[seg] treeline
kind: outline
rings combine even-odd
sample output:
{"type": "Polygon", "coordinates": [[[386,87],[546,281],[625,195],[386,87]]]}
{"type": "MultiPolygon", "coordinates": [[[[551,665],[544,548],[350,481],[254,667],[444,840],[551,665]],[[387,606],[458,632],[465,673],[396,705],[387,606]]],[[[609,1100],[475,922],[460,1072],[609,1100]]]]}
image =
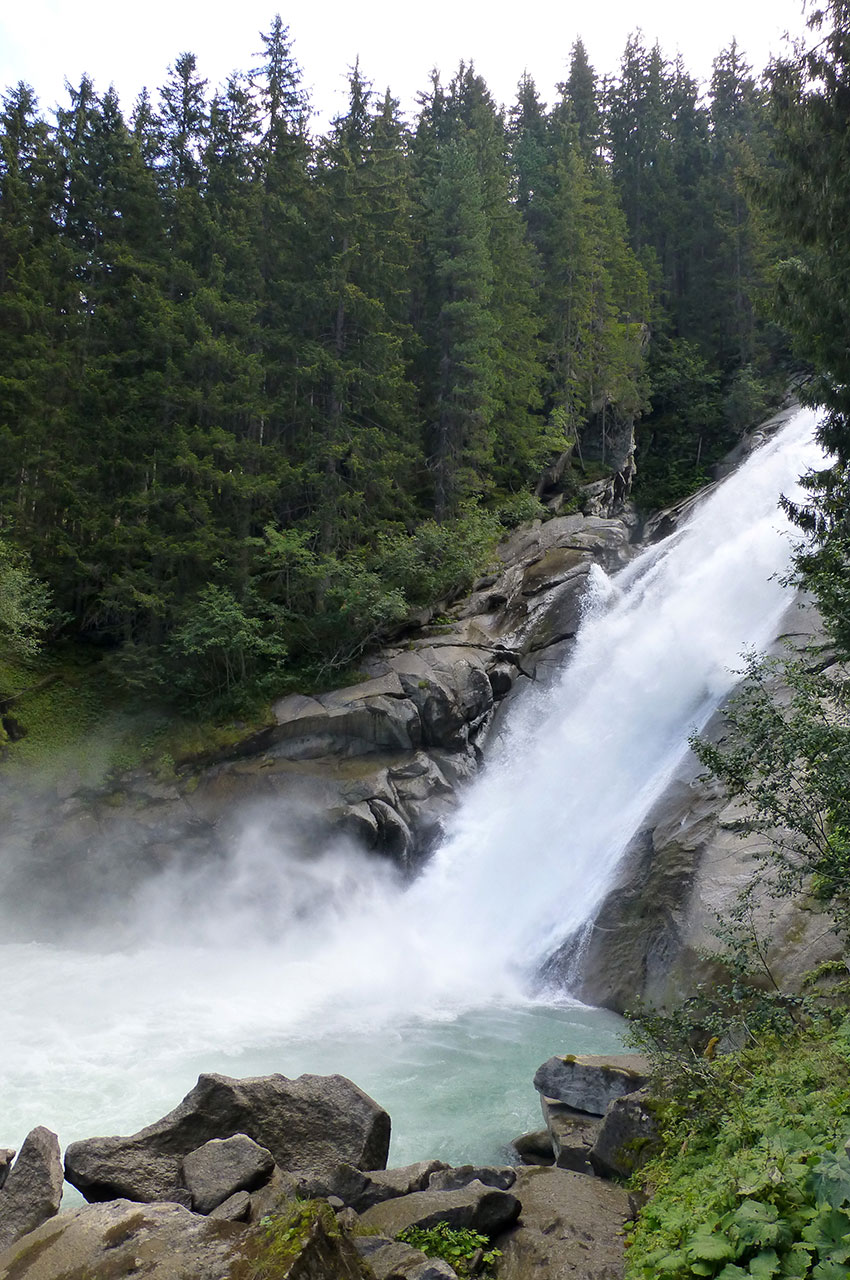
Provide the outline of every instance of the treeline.
{"type": "Polygon", "coordinates": [[[177,57],[155,99],[144,91],[126,121],[113,89],[100,96],[85,77],[50,121],[23,83],[6,94],[0,116],[0,529],[4,563],[48,583],[67,630],[109,647],[126,681],[199,698],[226,694],[287,662],[317,670],[349,663],[373,636],[474,574],[500,526],[540,510],[532,491],[544,466],[575,447],[580,460],[620,461],[618,443],[638,418],[645,501],[673,497],[700,482],[704,467],[766,401],[782,342],[756,309],[775,248],[743,194],[747,172],[772,163],[765,93],[734,45],[718,57],[707,96],[685,70],[631,37],[616,81],[601,86],[578,41],[556,103],[547,110],[528,75],[511,110],[500,110],[474,67],[462,65],[447,85],[435,73],[411,128],[390,93],[375,98],[357,66],[350,73],[348,107],[323,138],[310,135],[308,103],[287,30],[277,17],[263,40],[262,65],[212,93],[189,53],[177,57]]]}

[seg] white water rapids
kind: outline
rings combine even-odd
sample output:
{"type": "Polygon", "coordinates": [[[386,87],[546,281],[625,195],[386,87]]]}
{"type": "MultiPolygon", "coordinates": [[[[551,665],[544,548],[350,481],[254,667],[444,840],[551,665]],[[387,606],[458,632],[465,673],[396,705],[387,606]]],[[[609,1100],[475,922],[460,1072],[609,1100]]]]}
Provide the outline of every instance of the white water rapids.
{"type": "MultiPolygon", "coordinates": [[[[530,1075],[550,1053],[610,1050],[618,1044],[617,1020],[566,1000],[556,1005],[529,995],[530,977],[555,946],[593,915],[627,841],[686,749],[687,738],[730,689],[745,646],[765,647],[775,634],[789,598],[777,580],[790,562],[792,539],[776,501],[821,454],[812,442],[813,415],[804,410],[707,499],[683,529],[634,560],[613,582],[594,570],[587,613],[572,660],[555,687],[525,696],[480,778],[469,788],[449,834],[422,876],[405,889],[381,862],[344,845],[315,859],[270,837],[261,822],[246,829],[228,867],[163,872],[131,902],[115,902],[113,929],[99,931],[85,947],[57,932],[53,941],[0,946],[0,1144],[17,1144],[36,1123],[56,1129],[63,1145],[77,1137],[134,1130],[174,1106],[204,1069],[236,1075],[342,1071],[379,1099],[395,1120],[394,1163],[438,1154],[453,1160],[490,1158],[522,1128],[539,1127],[530,1075]]],[[[0,936],[16,905],[6,901],[0,907],[0,936]]]]}

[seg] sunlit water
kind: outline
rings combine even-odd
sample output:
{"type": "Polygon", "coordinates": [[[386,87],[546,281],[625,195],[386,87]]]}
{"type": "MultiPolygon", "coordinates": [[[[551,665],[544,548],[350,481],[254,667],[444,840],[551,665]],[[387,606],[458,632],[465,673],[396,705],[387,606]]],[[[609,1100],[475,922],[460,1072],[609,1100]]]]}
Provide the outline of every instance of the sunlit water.
{"type": "Polygon", "coordinates": [[[130,1132],[174,1106],[204,1069],[235,1075],[341,1072],[372,1094],[394,1117],[393,1163],[435,1156],[454,1161],[501,1159],[511,1136],[541,1123],[531,1078],[538,1063],[554,1052],[604,1052],[619,1047],[620,1021],[567,999],[531,995],[540,962],[598,908],[629,837],[683,754],[690,729],[699,727],[731,686],[744,646],[765,646],[775,634],[788,597],[776,580],[790,560],[791,538],[776,501],[820,455],[811,441],[813,417],[804,411],[702,505],[684,529],[638,558],[613,581],[594,570],[585,620],[572,662],[555,688],[526,696],[426,872],[406,889],[382,862],[344,844],[316,858],[254,818],[224,868],[173,869],[154,878],[83,943],[77,935],[0,947],[0,1144],[18,1145],[30,1127],[43,1123],[59,1132],[61,1144],[97,1133],[130,1132]]]}

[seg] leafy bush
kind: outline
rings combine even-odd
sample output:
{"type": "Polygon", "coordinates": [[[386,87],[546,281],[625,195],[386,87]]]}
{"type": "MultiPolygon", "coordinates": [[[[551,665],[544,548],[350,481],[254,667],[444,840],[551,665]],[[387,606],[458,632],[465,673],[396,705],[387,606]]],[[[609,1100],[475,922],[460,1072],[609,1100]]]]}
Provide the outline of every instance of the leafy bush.
{"type": "Polygon", "coordinates": [[[547,507],[533,494],[527,491],[523,491],[508,495],[499,501],[495,508],[495,514],[501,525],[505,528],[512,529],[524,523],[546,518],[551,514],[547,507]]]}
{"type": "Polygon", "coordinates": [[[486,565],[498,540],[503,534],[498,516],[468,503],[457,517],[444,523],[425,521],[411,534],[381,535],[369,564],[384,583],[400,590],[412,606],[427,605],[467,588],[486,565]]]}
{"type": "Polygon", "coordinates": [[[447,1223],[439,1223],[435,1227],[426,1229],[413,1227],[406,1229],[398,1234],[397,1239],[424,1253],[428,1256],[440,1258],[449,1263],[460,1278],[472,1275],[471,1264],[481,1250],[481,1267],[475,1274],[488,1275],[502,1251],[490,1247],[488,1237],[472,1230],[451,1228],[447,1223]]]}
{"type": "Polygon", "coordinates": [[[659,1112],[664,1150],[638,1174],[642,1184],[654,1187],[653,1197],[643,1210],[628,1246],[627,1280],[681,1279],[697,1276],[736,1280],[742,1277],[811,1277],[815,1280],[846,1278],[850,1261],[850,1162],[842,1147],[850,1131],[850,1028],[845,1024],[836,1030],[826,1021],[786,1038],[769,1037],[738,1052],[704,1061],[700,1079],[684,1072],[660,1090],[659,1112]]]}
{"type": "Polygon", "coordinates": [[[21,657],[33,657],[39,651],[51,620],[51,599],[47,586],[34,577],[26,558],[8,543],[0,539],[0,646],[21,657]]]}
{"type": "Polygon", "coordinates": [[[169,674],[177,689],[190,697],[204,702],[231,698],[238,689],[243,689],[254,677],[262,663],[268,668],[281,665],[287,653],[285,643],[279,638],[266,635],[261,619],[246,611],[246,607],[226,588],[208,583],[186,610],[183,620],[167,643],[166,652],[169,674]]]}

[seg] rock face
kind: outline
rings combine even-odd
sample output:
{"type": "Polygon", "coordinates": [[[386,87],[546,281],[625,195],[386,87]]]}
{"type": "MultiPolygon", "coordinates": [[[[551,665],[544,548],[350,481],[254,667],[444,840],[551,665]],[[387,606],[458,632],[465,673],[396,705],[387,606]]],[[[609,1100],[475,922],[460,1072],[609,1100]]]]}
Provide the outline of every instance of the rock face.
{"type": "Polygon", "coordinates": [[[539,1068],[534,1077],[534,1086],[544,1097],[579,1111],[603,1116],[612,1100],[626,1094],[631,1093],[645,1084],[648,1076],[648,1063],[644,1057],[636,1055],[595,1055],[552,1057],[539,1068]]]}
{"type": "Polygon", "coordinates": [[[629,1197],[623,1189],[605,1181],[562,1169],[537,1167],[519,1169],[515,1189],[522,1203],[522,1219],[496,1243],[503,1253],[498,1266],[499,1280],[527,1280],[534,1275],[551,1280],[620,1280],[624,1272],[623,1230],[630,1215],[629,1197]]]}
{"type": "Polygon", "coordinates": [[[431,1174],[428,1183],[429,1191],[451,1191],[464,1188],[474,1181],[479,1181],[485,1185],[505,1190],[511,1189],[516,1180],[516,1170],[508,1166],[482,1166],[465,1165],[441,1169],[431,1174]]]}
{"type": "Polygon", "coordinates": [[[363,1172],[349,1164],[341,1163],[327,1173],[301,1179],[297,1193],[302,1196],[325,1198],[336,1197],[344,1205],[360,1213],[383,1201],[425,1190],[431,1177],[447,1167],[442,1161],[432,1160],[398,1168],[363,1172]]]}
{"type": "Polygon", "coordinates": [[[596,1140],[602,1123],[601,1118],[575,1109],[542,1096],[541,1101],[551,1159],[542,1161],[523,1161],[527,1163],[553,1163],[558,1167],[585,1173],[594,1172],[590,1163],[590,1152],[596,1140]]]}
{"type": "Polygon", "coordinates": [[[58,1211],[62,1194],[63,1182],[62,1165],[57,1135],[43,1127],[38,1127],[28,1134],[0,1192],[0,1252],[54,1216],[58,1211]]]}
{"type": "Polygon", "coordinates": [[[74,1143],[66,1151],[65,1175],[92,1202],[120,1197],[145,1202],[168,1200],[188,1205],[192,1202],[183,1171],[183,1159],[212,1139],[229,1139],[235,1134],[246,1135],[268,1151],[283,1170],[320,1170],[344,1160],[357,1167],[378,1168],[386,1164],[390,1132],[389,1116],[369,1097],[343,1076],[322,1077],[303,1075],[294,1080],[278,1075],[237,1080],[222,1075],[201,1075],[196,1086],[174,1110],[154,1124],[129,1137],[96,1138],[74,1143]]]}
{"type": "Polygon", "coordinates": [[[511,1145],[517,1156],[520,1163],[524,1165],[541,1166],[552,1166],[555,1162],[552,1138],[549,1129],[544,1129],[523,1134],[512,1140],[511,1145]]]}
{"type": "Polygon", "coordinates": [[[354,1238],[354,1244],[360,1257],[367,1263],[377,1280],[456,1280],[456,1274],[449,1264],[440,1259],[427,1258],[420,1252],[402,1243],[384,1236],[368,1235],[354,1238]]]}

